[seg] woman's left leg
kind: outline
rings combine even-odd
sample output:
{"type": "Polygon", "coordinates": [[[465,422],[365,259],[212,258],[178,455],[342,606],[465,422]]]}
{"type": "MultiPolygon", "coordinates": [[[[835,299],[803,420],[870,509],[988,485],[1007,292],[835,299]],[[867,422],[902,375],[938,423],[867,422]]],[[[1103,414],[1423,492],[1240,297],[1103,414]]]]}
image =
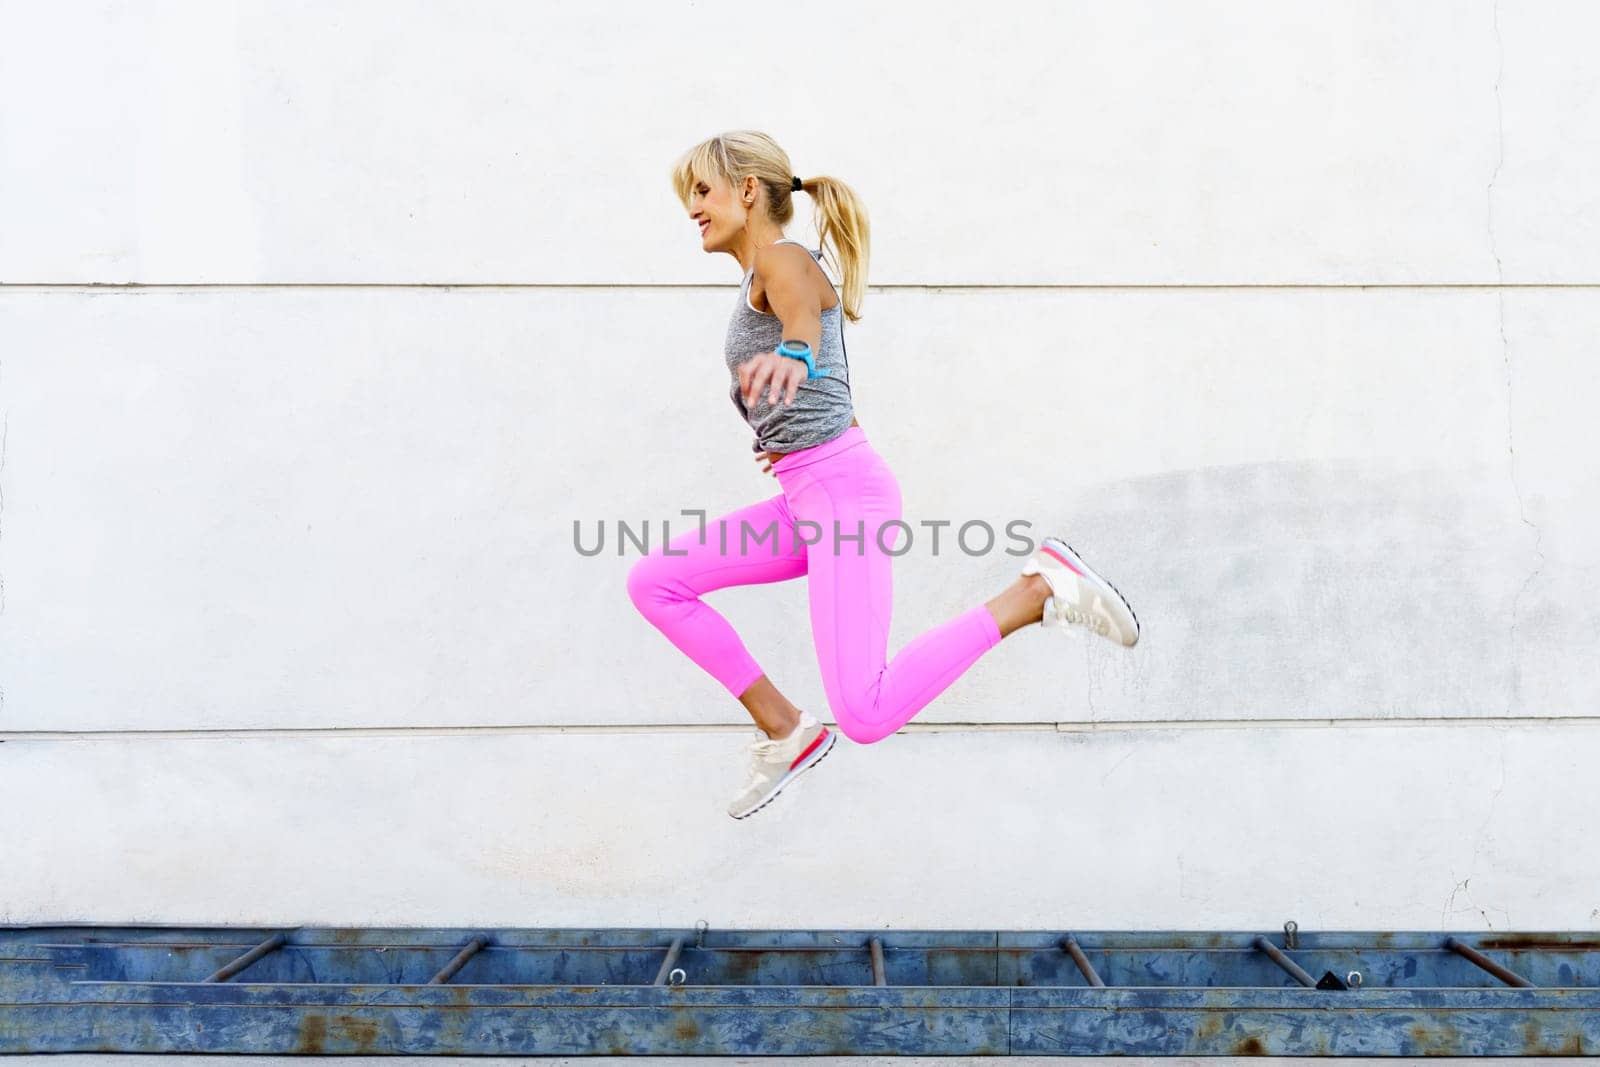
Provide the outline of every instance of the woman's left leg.
{"type": "Polygon", "coordinates": [[[811,621],[825,692],[841,732],[860,744],[872,743],[892,734],[941,693],[1003,637],[989,607],[980,604],[917,636],[888,661],[887,642],[892,610],[892,555],[903,543],[908,530],[900,524],[902,501],[896,477],[869,442],[863,442],[807,466],[776,472],[797,522],[816,523],[815,543],[806,546],[811,621]]]}

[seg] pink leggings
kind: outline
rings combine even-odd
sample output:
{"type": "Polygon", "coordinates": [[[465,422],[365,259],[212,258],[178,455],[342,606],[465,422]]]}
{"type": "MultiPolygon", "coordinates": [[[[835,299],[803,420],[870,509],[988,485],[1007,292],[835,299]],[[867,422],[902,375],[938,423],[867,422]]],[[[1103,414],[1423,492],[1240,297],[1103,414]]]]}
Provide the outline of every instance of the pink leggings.
{"type": "Polygon", "coordinates": [[[772,467],[783,492],[674,537],[665,551],[655,548],[636,562],[628,576],[628,594],[643,616],[737,698],[764,674],[725,618],[700,599],[705,593],[728,586],[775,582],[807,576],[812,632],[828,701],[840,730],[854,742],[869,744],[894,733],[1002,639],[995,617],[981,604],[915,637],[889,661],[886,653],[892,606],[892,552],[901,546],[908,531],[892,521],[901,519],[901,496],[896,477],[856,425],[834,440],[782,456],[772,467]]]}

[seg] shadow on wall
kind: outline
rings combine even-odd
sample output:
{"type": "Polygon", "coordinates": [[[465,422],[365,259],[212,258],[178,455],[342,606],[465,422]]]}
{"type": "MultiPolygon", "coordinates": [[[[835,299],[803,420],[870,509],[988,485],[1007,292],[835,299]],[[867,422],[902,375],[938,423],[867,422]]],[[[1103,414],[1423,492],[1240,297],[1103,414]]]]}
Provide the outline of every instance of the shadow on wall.
{"type": "MultiPolygon", "coordinates": [[[[1504,469],[1396,468],[1369,462],[1299,462],[1199,468],[1113,483],[1080,492],[1068,501],[1059,521],[1071,541],[1127,595],[1147,629],[1135,656],[1093,656],[1100,718],[1358,717],[1504,714],[1519,712],[1519,657],[1531,644],[1567,650],[1581,669],[1584,634],[1594,630],[1600,582],[1594,568],[1553,584],[1554,561],[1540,559],[1504,469]]],[[[1048,531],[1056,520],[1048,515],[1035,526],[1048,531]]]]}

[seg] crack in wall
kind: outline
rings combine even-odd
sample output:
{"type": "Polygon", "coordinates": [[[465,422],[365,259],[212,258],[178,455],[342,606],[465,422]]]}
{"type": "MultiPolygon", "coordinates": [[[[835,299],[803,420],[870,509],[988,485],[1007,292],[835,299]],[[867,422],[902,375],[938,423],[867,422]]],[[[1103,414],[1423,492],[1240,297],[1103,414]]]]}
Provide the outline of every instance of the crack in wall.
{"type": "MultiPolygon", "coordinates": [[[[0,520],[3,520],[4,501],[3,480],[9,424],[9,408],[4,412],[3,420],[0,424],[0,520]]],[[[5,613],[5,588],[3,570],[0,570],[0,616],[5,613]]],[[[3,714],[4,708],[5,693],[4,688],[0,686],[0,714],[3,714]]],[[[3,532],[3,521],[0,521],[0,532],[3,532]]]]}
{"type": "MultiPolygon", "coordinates": [[[[1447,916],[1452,913],[1454,899],[1459,893],[1464,892],[1470,879],[1470,875],[1465,879],[1456,883],[1441,913],[1440,929],[1448,929],[1447,916]]],[[[1468,898],[1470,904],[1470,892],[1468,898]]]]}
{"type": "Polygon", "coordinates": [[[1506,778],[1506,741],[1509,728],[1502,728],[1496,731],[1499,735],[1500,779],[1491,796],[1485,819],[1479,828],[1473,854],[1473,869],[1476,869],[1478,856],[1483,846],[1483,842],[1493,816],[1494,806],[1504,791],[1506,778]]]}
{"type": "Polygon", "coordinates": [[[1506,331],[1503,263],[1498,253],[1493,221],[1494,191],[1504,160],[1505,144],[1501,87],[1504,63],[1504,50],[1498,22],[1500,3],[1496,0],[1493,6],[1493,26],[1497,58],[1497,68],[1493,87],[1496,109],[1497,131],[1497,158],[1486,189],[1486,225],[1489,250],[1495,261],[1497,314],[1506,390],[1506,434],[1509,474],[1521,522],[1533,532],[1535,562],[1513,599],[1509,635],[1510,658],[1506,710],[1508,715],[1512,713],[1520,696],[1521,666],[1518,648],[1521,600],[1542,570],[1546,559],[1542,551],[1542,530],[1528,518],[1518,473],[1514,431],[1514,370],[1506,331]]]}
{"type": "Polygon", "coordinates": [[[1089,722],[1097,721],[1097,712],[1094,705],[1094,685],[1092,652],[1088,642],[1084,641],[1085,662],[1086,672],[1085,680],[1086,688],[1086,699],[1089,710],[1089,722]]]}
{"type": "MultiPolygon", "coordinates": [[[[1506,751],[1507,729],[1499,729],[1500,780],[1491,795],[1486,816],[1478,830],[1474,844],[1471,868],[1475,873],[1478,864],[1479,855],[1483,848],[1493,816],[1495,806],[1505,787],[1506,777],[1506,751]]],[[[1469,901],[1483,917],[1488,929],[1492,930],[1493,926],[1485,910],[1472,902],[1469,894],[1469,901]]]]}
{"type": "Polygon", "coordinates": [[[1131,750],[1115,763],[1102,777],[1102,786],[1106,785],[1110,776],[1124,763],[1134,755],[1137,754],[1137,749],[1131,750]]]}
{"type": "MultiPolygon", "coordinates": [[[[6,453],[6,441],[8,436],[9,420],[9,409],[4,414],[4,421],[0,425],[0,476],[3,476],[6,453]]],[[[3,571],[0,571],[0,616],[5,613],[5,592],[3,571]]],[[[4,493],[3,488],[3,477],[0,477],[0,520],[3,520],[4,493]]],[[[3,708],[3,690],[0,690],[0,708],[3,708]]],[[[3,521],[0,521],[0,533],[3,533],[3,521]]]]}
{"type": "MultiPolygon", "coordinates": [[[[1477,911],[1490,931],[1495,929],[1487,911],[1491,908],[1500,913],[1509,925],[1509,914],[1503,907],[1491,903],[1486,906],[1477,905],[1468,888],[1469,881],[1475,874],[1480,853],[1483,848],[1496,803],[1504,791],[1506,780],[1506,743],[1509,733],[1509,726],[1497,730],[1499,737],[1500,779],[1490,798],[1487,813],[1477,832],[1468,876],[1456,883],[1441,913],[1441,928],[1445,928],[1449,916],[1455,912],[1454,901],[1458,894],[1466,894],[1467,906],[1463,910],[1477,911]]],[[[1455,877],[1452,869],[1451,878],[1455,877]]]]}
{"type": "MultiPolygon", "coordinates": [[[[9,410],[7,410],[0,425],[0,476],[2,476],[5,467],[6,447],[9,425],[9,410]]],[[[5,613],[5,590],[3,570],[0,570],[0,616],[5,613]]],[[[0,477],[0,520],[3,520],[4,499],[3,482],[3,477],[0,477]]],[[[0,711],[4,710],[4,690],[0,687],[0,711]]],[[[3,533],[3,521],[0,521],[0,533],[3,533]]]]}

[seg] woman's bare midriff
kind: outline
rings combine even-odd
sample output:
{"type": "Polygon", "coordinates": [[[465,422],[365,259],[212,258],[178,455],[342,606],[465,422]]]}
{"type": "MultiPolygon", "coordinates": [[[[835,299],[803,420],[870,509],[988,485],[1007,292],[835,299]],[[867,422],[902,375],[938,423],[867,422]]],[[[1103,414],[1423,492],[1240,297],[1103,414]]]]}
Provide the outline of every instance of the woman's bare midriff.
{"type": "MultiPolygon", "coordinates": [[[[765,454],[773,461],[790,453],[781,452],[767,451],[765,454]]],[[[850,426],[859,426],[857,419],[853,417],[850,426]]]]}

